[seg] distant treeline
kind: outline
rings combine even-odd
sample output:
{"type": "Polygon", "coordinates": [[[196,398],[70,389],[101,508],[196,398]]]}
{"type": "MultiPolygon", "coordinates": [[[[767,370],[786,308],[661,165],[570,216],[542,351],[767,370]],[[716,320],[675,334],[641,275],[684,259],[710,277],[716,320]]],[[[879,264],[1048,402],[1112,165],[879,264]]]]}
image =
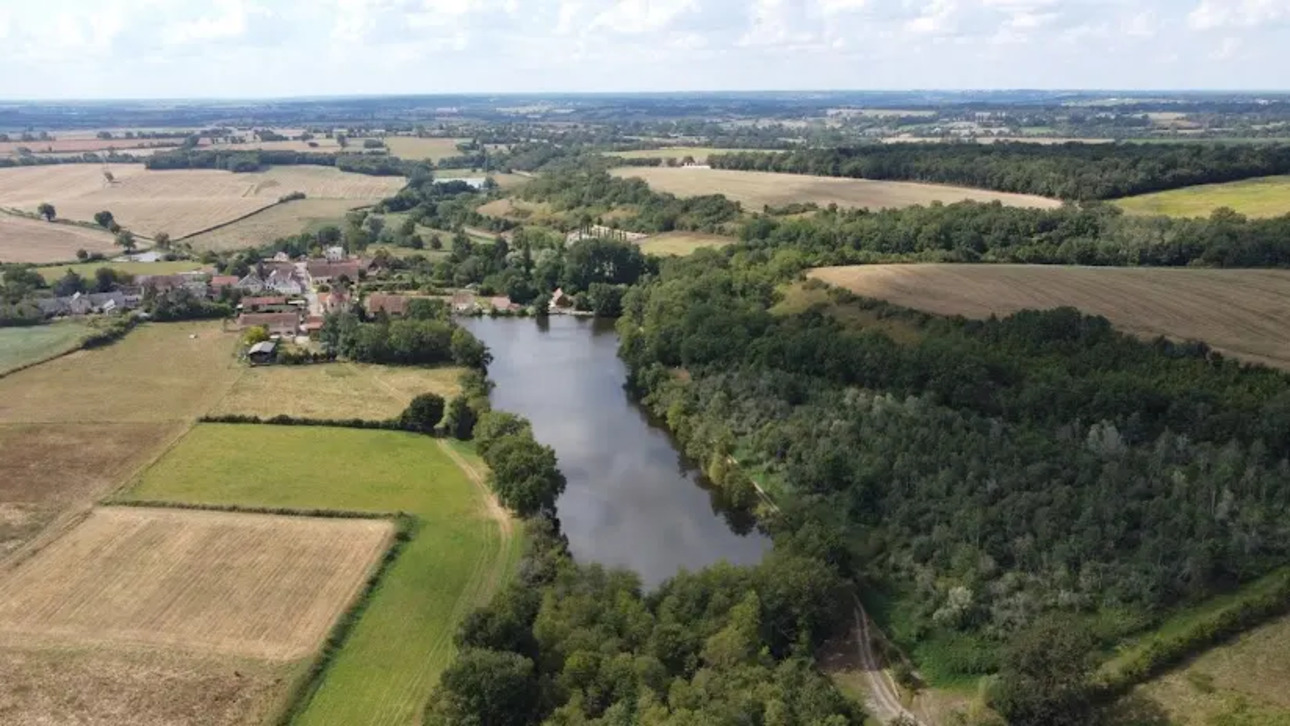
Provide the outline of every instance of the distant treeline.
{"type": "Polygon", "coordinates": [[[1081,201],[1108,199],[1195,185],[1290,173],[1290,145],[1124,144],[1081,144],[1046,145],[1023,143],[976,144],[912,143],[840,148],[805,149],[783,153],[748,152],[714,155],[708,159],[713,168],[782,172],[856,178],[942,183],[1081,201]]]}
{"type": "Polygon", "coordinates": [[[1204,220],[1130,216],[1110,205],[1068,206],[1053,211],[966,202],[946,206],[938,205],[872,212],[864,210],[822,210],[808,218],[757,217],[745,223],[739,235],[752,246],[762,248],[790,247],[808,253],[819,264],[845,264],[886,261],[993,262],[1122,266],[1290,267],[1290,216],[1267,219],[1251,219],[1223,210],[1204,220]]]}
{"type": "Polygon", "coordinates": [[[146,168],[154,170],[197,169],[218,169],[236,172],[255,172],[269,166],[300,165],[331,166],[343,171],[378,176],[407,176],[422,164],[418,162],[409,162],[382,154],[329,153],[300,152],[288,150],[183,150],[153,155],[144,161],[146,168]]]}

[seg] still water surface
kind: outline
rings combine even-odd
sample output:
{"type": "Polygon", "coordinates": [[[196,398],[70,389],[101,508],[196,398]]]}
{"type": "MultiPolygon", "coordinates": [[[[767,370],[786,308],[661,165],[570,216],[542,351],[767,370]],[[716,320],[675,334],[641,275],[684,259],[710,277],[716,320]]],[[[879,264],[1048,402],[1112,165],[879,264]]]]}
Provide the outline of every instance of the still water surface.
{"type": "Polygon", "coordinates": [[[680,456],[666,431],[652,423],[645,411],[630,399],[624,389],[626,368],[616,355],[617,341],[611,322],[553,316],[550,320],[476,318],[463,324],[488,345],[495,359],[488,372],[496,387],[491,397],[494,407],[530,418],[537,439],[555,450],[569,485],[557,504],[560,519],[576,560],[633,569],[650,588],[684,568],[694,570],[722,560],[737,564],[755,564],[770,547],[769,539],[750,529],[748,521],[725,512],[715,496],[701,486],[697,470],[680,456]]]}

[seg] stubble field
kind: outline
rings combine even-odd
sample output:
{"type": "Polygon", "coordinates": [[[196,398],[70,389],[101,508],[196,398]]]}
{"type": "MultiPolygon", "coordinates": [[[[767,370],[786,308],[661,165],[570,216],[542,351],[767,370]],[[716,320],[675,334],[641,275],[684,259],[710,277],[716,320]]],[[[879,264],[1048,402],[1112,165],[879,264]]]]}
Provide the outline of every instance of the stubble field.
{"type": "Polygon", "coordinates": [[[465,369],[454,367],[425,368],[413,367],[393,367],[340,362],[322,365],[298,366],[268,366],[249,369],[238,380],[229,392],[210,412],[214,415],[235,414],[254,415],[266,418],[281,414],[309,418],[382,420],[398,416],[415,396],[424,393],[435,393],[448,399],[460,392],[459,379],[465,369]]]}
{"type": "Polygon", "coordinates": [[[217,170],[186,170],[150,171],[139,165],[116,165],[111,170],[118,183],[106,185],[100,168],[93,165],[70,164],[51,166],[20,167],[0,170],[0,205],[34,212],[39,203],[52,202],[61,217],[89,222],[98,211],[111,211],[120,225],[146,237],[165,231],[177,240],[232,221],[273,205],[280,197],[299,190],[310,198],[354,200],[356,206],[376,201],[397,191],[406,181],[400,177],[380,177],[342,172],[330,167],[296,166],[276,167],[260,172],[236,174],[217,170]]]}
{"type": "Polygon", "coordinates": [[[714,194],[720,194],[741,203],[747,211],[759,211],[766,205],[777,206],[792,203],[814,202],[821,205],[836,204],[841,207],[890,208],[926,204],[936,201],[951,203],[967,200],[987,202],[998,201],[1010,206],[1053,208],[1060,206],[1059,201],[1036,196],[994,192],[951,186],[763,172],[694,168],[634,167],[612,170],[615,176],[642,178],[654,189],[684,197],[714,194]]]}
{"type": "Polygon", "coordinates": [[[198,250],[224,251],[264,245],[281,237],[298,234],[330,223],[343,228],[346,213],[355,208],[369,204],[371,200],[335,199],[311,199],[307,198],[273,206],[225,226],[188,237],[185,241],[198,250]]]}
{"type": "Polygon", "coordinates": [[[77,250],[83,250],[92,253],[110,254],[115,251],[114,237],[105,230],[97,230],[70,224],[53,223],[7,214],[0,212],[0,262],[45,263],[76,259],[77,250]]]}
{"type": "Polygon", "coordinates": [[[809,275],[862,295],[933,313],[980,318],[1023,310],[1071,306],[1105,317],[1122,330],[1142,337],[1202,340],[1224,354],[1267,365],[1290,369],[1290,338],[1285,333],[1285,319],[1290,310],[1290,270],[1219,270],[1184,268],[1097,268],[1056,266],[911,264],[819,268],[809,275]]]}
{"type": "Polygon", "coordinates": [[[315,650],[334,620],[358,592],[366,576],[388,544],[393,528],[389,521],[326,519],[219,512],[121,507],[96,508],[85,521],[0,578],[0,638],[75,645],[110,645],[119,643],[160,646],[270,660],[301,659],[315,650]]]}
{"type": "Polygon", "coordinates": [[[437,163],[440,159],[461,155],[460,151],[456,148],[456,144],[465,140],[456,138],[425,138],[406,136],[389,136],[383,139],[391,155],[408,160],[418,160],[428,159],[437,163]]]}

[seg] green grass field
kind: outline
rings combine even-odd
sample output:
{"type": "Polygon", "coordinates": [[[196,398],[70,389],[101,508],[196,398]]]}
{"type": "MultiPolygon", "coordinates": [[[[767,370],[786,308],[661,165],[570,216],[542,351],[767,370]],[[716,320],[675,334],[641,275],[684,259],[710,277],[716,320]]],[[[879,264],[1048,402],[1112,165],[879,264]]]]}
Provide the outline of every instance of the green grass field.
{"type": "Polygon", "coordinates": [[[80,341],[90,331],[87,326],[71,322],[29,327],[0,328],[0,373],[39,361],[77,347],[80,341]]]}
{"type": "Polygon", "coordinates": [[[459,621],[473,608],[487,601],[517,567],[523,541],[517,529],[494,519],[478,486],[458,464],[457,457],[479,471],[483,469],[469,449],[406,433],[326,428],[204,424],[199,425],[143,475],[128,495],[135,499],[189,503],[311,509],[315,508],[409,513],[420,521],[416,533],[384,577],[369,604],[295,724],[416,724],[439,674],[455,655],[452,638],[459,621]]]}
{"type": "Polygon", "coordinates": [[[1227,207],[1250,217],[1271,217],[1290,213],[1290,176],[1273,176],[1226,183],[1197,186],[1119,199],[1115,203],[1129,213],[1173,216],[1178,217],[1204,217],[1221,207],[1227,207]]]}
{"type": "Polygon", "coordinates": [[[686,256],[701,248],[714,247],[723,247],[736,242],[734,238],[717,235],[691,232],[670,232],[651,237],[641,242],[639,246],[644,253],[665,256],[686,256]]]}
{"type": "Polygon", "coordinates": [[[86,278],[91,278],[99,268],[106,267],[133,275],[166,275],[199,270],[210,270],[199,262],[190,260],[167,261],[151,263],[147,262],[114,262],[103,260],[102,261],[45,267],[36,269],[47,281],[54,281],[64,276],[69,269],[86,278]]]}

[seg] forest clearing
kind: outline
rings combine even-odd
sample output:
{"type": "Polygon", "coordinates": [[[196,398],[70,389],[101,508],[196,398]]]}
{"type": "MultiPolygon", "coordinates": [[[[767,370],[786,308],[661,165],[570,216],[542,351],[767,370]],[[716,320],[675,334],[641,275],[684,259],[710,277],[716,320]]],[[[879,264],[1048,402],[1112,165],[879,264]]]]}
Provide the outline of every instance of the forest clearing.
{"type": "Polygon", "coordinates": [[[515,571],[523,541],[509,517],[488,506],[491,499],[477,471],[470,473],[457,465],[458,458],[471,456],[432,439],[405,433],[312,427],[200,424],[146,473],[128,495],[139,500],[186,504],[407,513],[419,520],[414,533],[388,570],[339,652],[331,660],[317,689],[294,721],[301,724],[401,724],[415,721],[440,673],[455,657],[452,636],[459,621],[473,608],[484,603],[515,571]],[[272,459],[276,465],[266,468],[260,463],[272,459]]]}
{"type": "Polygon", "coordinates": [[[99,211],[110,211],[121,226],[148,237],[164,231],[176,240],[234,221],[277,203],[280,197],[302,191],[308,198],[353,200],[356,206],[376,201],[398,190],[405,182],[402,177],[383,177],[343,172],[330,167],[308,166],[273,167],[264,171],[237,174],[214,169],[148,170],[137,164],[112,166],[113,183],[108,183],[99,166],[67,164],[0,169],[0,205],[34,212],[38,205],[46,201],[54,205],[59,217],[90,222],[99,211]]]}
{"type": "Polygon", "coordinates": [[[43,263],[74,260],[79,249],[90,253],[108,254],[116,250],[113,236],[104,229],[92,229],[78,225],[55,223],[0,212],[0,262],[43,263]]]}
{"type": "Polygon", "coordinates": [[[387,366],[339,362],[322,365],[256,367],[247,370],[212,410],[211,415],[253,415],[267,418],[281,414],[299,417],[327,419],[354,418],[381,420],[397,417],[414,397],[422,393],[435,393],[447,399],[460,392],[459,378],[466,369],[455,367],[428,368],[405,366],[387,366]]]}
{"type": "Polygon", "coordinates": [[[824,206],[835,204],[841,207],[890,208],[929,204],[938,201],[947,204],[965,200],[998,201],[1011,206],[1054,208],[1060,206],[1060,201],[1037,196],[996,192],[943,185],[813,176],[796,174],[699,168],[631,167],[611,170],[615,176],[641,178],[657,191],[684,197],[719,194],[742,204],[747,211],[761,211],[762,207],[811,202],[824,206]]]}
{"type": "Polygon", "coordinates": [[[1123,198],[1115,201],[1116,205],[1133,214],[1174,216],[1179,217],[1206,217],[1220,207],[1227,207],[1240,214],[1260,218],[1273,217],[1290,213],[1290,176],[1273,176],[1216,184],[1209,184],[1123,198]]]}
{"type": "Polygon", "coordinates": [[[640,248],[646,253],[663,256],[686,256],[699,249],[726,246],[735,242],[733,238],[720,235],[678,231],[660,234],[649,237],[639,243],[640,248]]]}
{"type": "Polygon", "coordinates": [[[353,600],[366,576],[389,543],[394,526],[381,520],[291,517],[237,513],[131,507],[107,507],[95,509],[84,521],[0,579],[0,638],[28,640],[35,643],[82,645],[142,644],[274,660],[295,660],[314,651],[339,613],[353,600]]]}
{"type": "Polygon", "coordinates": [[[1104,316],[1122,330],[1146,338],[1162,336],[1180,340],[1201,340],[1225,354],[1268,365],[1290,369],[1290,342],[1284,335],[1284,314],[1290,307],[1290,272],[1279,270],[1225,270],[1186,268],[1116,268],[985,264],[973,265],[903,264],[818,268],[809,275],[861,295],[936,314],[983,318],[993,315],[1007,315],[1021,310],[1073,306],[1087,313],[1104,316]]]}

